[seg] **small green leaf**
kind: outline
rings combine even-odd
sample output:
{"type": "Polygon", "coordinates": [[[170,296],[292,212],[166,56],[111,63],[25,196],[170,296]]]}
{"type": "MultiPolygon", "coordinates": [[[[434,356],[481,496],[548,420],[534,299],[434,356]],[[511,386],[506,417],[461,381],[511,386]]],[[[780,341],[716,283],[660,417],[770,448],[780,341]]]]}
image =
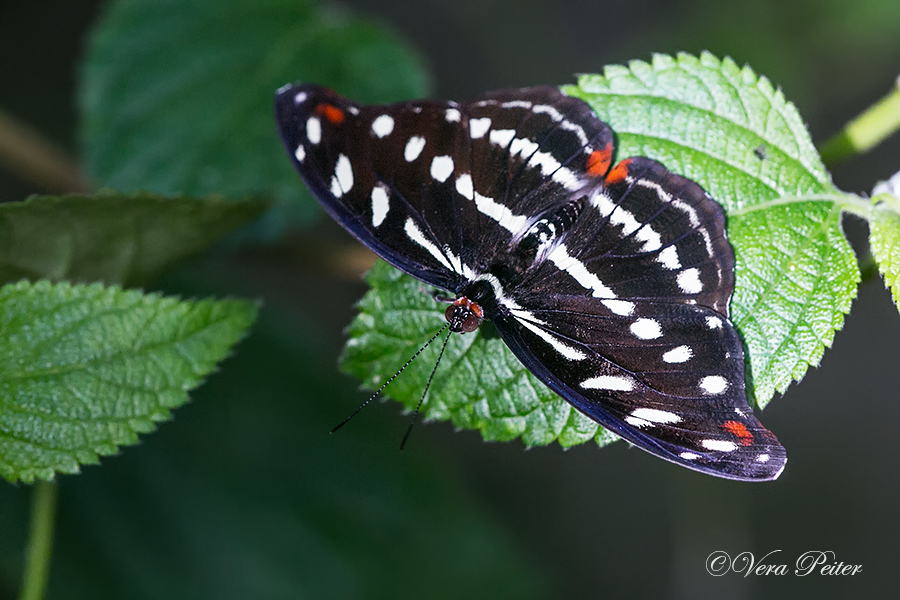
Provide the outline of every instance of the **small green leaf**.
{"type": "MultiPolygon", "coordinates": [[[[835,190],[796,110],[766,79],[729,61],[705,55],[656,56],[651,64],[635,61],[626,66],[607,67],[603,75],[586,75],[563,91],[582,98],[616,131],[618,160],[635,154],[655,158],[674,171],[695,180],[724,205],[729,214],[728,233],[736,253],[736,287],[730,315],[744,338],[756,400],[761,406],[817,362],[842,323],[860,278],[854,255],[841,230],[841,207],[848,206],[847,197],[835,190]]],[[[556,439],[565,447],[593,438],[603,443],[615,437],[578,413],[537,381],[484,325],[478,332],[452,337],[424,408],[429,419],[450,419],[459,427],[479,429],[487,440],[521,438],[528,445],[546,444],[556,439]]],[[[367,276],[371,289],[362,300],[343,357],[343,369],[361,378],[366,387],[375,388],[393,374],[444,323],[443,308],[429,297],[430,288],[380,263],[367,276]]],[[[384,391],[410,408],[416,405],[439,349],[431,348],[384,391]]]]}
{"type": "Polygon", "coordinates": [[[0,343],[4,347],[0,368],[0,475],[10,481],[54,478],[54,472],[75,473],[81,464],[98,463],[98,456],[114,454],[120,446],[137,442],[137,434],[152,431],[156,423],[170,418],[170,411],[188,400],[187,392],[198,385],[228,353],[256,318],[256,305],[242,301],[185,301],[95,284],[90,286],[23,282],[0,287],[0,343]]]}
{"type": "Polygon", "coordinates": [[[133,286],[147,281],[168,265],[182,258],[199,252],[240,226],[258,217],[268,205],[263,202],[248,200],[232,202],[216,197],[200,199],[185,197],[168,198],[146,193],[122,194],[105,192],[97,195],[33,196],[22,202],[0,203],[0,285],[21,279],[84,282],[101,281],[105,283],[133,286]]]}
{"type": "Polygon", "coordinates": [[[759,77],[750,69],[705,53],[700,58],[684,54],[673,57],[658,54],[650,64],[639,61],[606,68],[603,75],[584,75],[576,86],[565,87],[563,91],[584,99],[617,133],[619,159],[639,154],[659,160],[672,170],[699,183],[728,213],[728,234],[736,254],[736,283],[730,315],[746,344],[755,399],[761,407],[818,362],[848,312],[860,278],[855,256],[841,229],[842,196],[835,190],[798,112],[765,77],[759,77]]]}
{"type": "Polygon", "coordinates": [[[89,43],[81,80],[82,142],[88,172],[100,185],[123,191],[146,190],[168,194],[274,197],[279,202],[261,227],[273,233],[283,228],[286,221],[305,221],[320,213],[291,166],[278,135],[271,111],[275,90],[286,83],[297,81],[322,83],[363,102],[382,102],[423,95],[428,85],[418,57],[392,34],[369,22],[348,16],[342,11],[320,9],[310,0],[122,0],[110,4],[89,43]]]}
{"type": "Polygon", "coordinates": [[[887,286],[891,290],[894,302],[900,307],[900,174],[893,176],[890,182],[876,187],[873,193],[873,208],[869,222],[870,234],[870,249],[887,286]]]}

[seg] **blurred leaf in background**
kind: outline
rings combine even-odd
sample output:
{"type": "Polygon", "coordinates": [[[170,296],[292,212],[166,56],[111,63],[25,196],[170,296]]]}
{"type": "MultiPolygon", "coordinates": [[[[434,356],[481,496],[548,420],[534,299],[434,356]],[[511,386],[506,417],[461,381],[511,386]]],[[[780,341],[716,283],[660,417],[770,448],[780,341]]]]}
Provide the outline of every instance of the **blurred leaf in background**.
{"type": "Polygon", "coordinates": [[[173,263],[206,249],[225,235],[255,219],[268,207],[267,203],[248,199],[228,201],[218,195],[205,198],[169,197],[143,192],[128,194],[107,192],[93,195],[33,196],[22,202],[0,203],[0,284],[13,282],[23,278],[89,283],[97,281],[129,287],[147,283],[173,263]]]}
{"type": "Polygon", "coordinates": [[[82,150],[88,174],[96,185],[120,190],[203,196],[216,193],[231,197],[253,196],[274,198],[278,202],[256,231],[269,237],[319,214],[317,206],[298,179],[285,155],[273,123],[272,104],[275,90],[289,81],[316,82],[363,101],[375,103],[421,96],[427,92],[427,77],[415,52],[382,26],[352,16],[330,5],[323,7],[310,0],[121,0],[110,3],[95,29],[81,70],[82,150]]]}

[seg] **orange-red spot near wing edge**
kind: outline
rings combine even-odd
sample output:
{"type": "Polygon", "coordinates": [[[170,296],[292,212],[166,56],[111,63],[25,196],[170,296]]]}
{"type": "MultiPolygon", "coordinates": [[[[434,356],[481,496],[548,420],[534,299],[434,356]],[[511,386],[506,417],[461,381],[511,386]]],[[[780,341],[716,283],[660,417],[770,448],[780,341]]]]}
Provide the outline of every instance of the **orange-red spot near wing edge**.
{"type": "Polygon", "coordinates": [[[722,428],[728,431],[737,437],[740,444],[745,446],[753,444],[753,435],[744,424],[737,421],[729,420],[722,424],[722,428]]]}
{"type": "Polygon", "coordinates": [[[631,162],[631,159],[625,159],[617,164],[608,174],[606,178],[607,183],[612,184],[618,184],[625,180],[628,174],[629,166],[631,162]]]}
{"type": "Polygon", "coordinates": [[[606,174],[610,166],[612,155],[612,144],[608,144],[605,148],[593,151],[589,156],[587,160],[586,167],[588,175],[592,177],[601,177],[606,174]]]}
{"type": "Polygon", "coordinates": [[[340,125],[345,119],[344,111],[332,105],[323,103],[316,106],[315,112],[325,118],[333,125],[340,125]]]}

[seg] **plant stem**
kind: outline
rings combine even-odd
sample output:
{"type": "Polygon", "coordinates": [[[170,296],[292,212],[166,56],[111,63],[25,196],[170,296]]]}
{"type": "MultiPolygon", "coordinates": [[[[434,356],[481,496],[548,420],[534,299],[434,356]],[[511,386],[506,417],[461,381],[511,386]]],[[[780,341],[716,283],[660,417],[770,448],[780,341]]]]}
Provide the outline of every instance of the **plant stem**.
{"type": "Polygon", "coordinates": [[[57,487],[55,483],[40,480],[34,485],[30,528],[25,570],[24,574],[20,600],[42,600],[48,579],[52,551],[57,495],[57,487]]]}
{"type": "Polygon", "coordinates": [[[843,130],[829,140],[822,146],[821,153],[822,159],[829,168],[855,154],[860,154],[866,152],[900,128],[900,80],[893,90],[887,95],[847,124],[843,130]]]}
{"type": "Polygon", "coordinates": [[[47,191],[56,192],[71,192],[86,191],[87,185],[79,169],[63,150],[45,139],[39,133],[0,110],[0,164],[4,165],[9,171],[47,191]]]}

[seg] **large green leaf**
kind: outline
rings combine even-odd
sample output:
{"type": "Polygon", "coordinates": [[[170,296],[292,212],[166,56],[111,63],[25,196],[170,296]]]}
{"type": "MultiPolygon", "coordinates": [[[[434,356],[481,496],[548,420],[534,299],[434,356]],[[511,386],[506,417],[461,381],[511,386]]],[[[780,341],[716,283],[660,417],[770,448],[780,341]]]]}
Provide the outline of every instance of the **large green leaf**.
{"type": "Polygon", "coordinates": [[[585,75],[566,92],[584,98],[617,133],[619,158],[640,154],[659,160],[672,170],[694,180],[727,209],[728,234],[736,254],[736,283],[730,314],[747,347],[751,378],[757,403],[763,407],[777,391],[783,392],[792,381],[801,378],[809,366],[817,364],[850,307],[860,278],[855,256],[841,229],[840,196],[832,184],[797,111],[765,77],[759,77],[748,67],[741,68],[729,59],[720,60],[708,53],[698,57],[682,54],[675,58],[658,54],[650,64],[635,60],[626,67],[607,67],[603,75],[585,75]]]}
{"type": "MultiPolygon", "coordinates": [[[[745,341],[755,397],[761,406],[819,360],[855,295],[859,274],[852,251],[840,228],[842,195],[834,189],[797,112],[767,80],[731,62],[706,55],[656,56],[652,63],[638,62],[606,68],[603,75],[586,75],[563,91],[584,98],[617,133],[618,159],[641,154],[661,161],[674,171],[694,179],[724,205],[729,214],[728,231],[737,256],[736,285],[730,313],[745,341]]],[[[429,418],[452,419],[457,426],[479,428],[487,439],[508,439],[520,436],[527,445],[548,443],[557,438],[565,447],[594,437],[603,442],[611,438],[535,380],[496,336],[487,334],[483,331],[452,338],[424,412],[429,418]]],[[[366,387],[376,387],[394,372],[443,322],[442,307],[433,303],[425,285],[378,265],[369,275],[370,290],[360,304],[360,313],[352,325],[343,363],[346,370],[360,377],[366,387]]],[[[438,350],[432,348],[385,391],[411,408],[418,400],[438,350]]]]}
{"type": "Polygon", "coordinates": [[[185,301],[95,284],[89,286],[25,281],[0,287],[0,344],[3,348],[0,367],[0,475],[10,481],[33,481],[35,477],[51,479],[55,472],[75,473],[81,464],[97,463],[99,456],[114,454],[120,446],[137,442],[137,434],[154,430],[155,423],[170,418],[170,410],[186,402],[188,390],[197,386],[229,352],[255,319],[256,305],[242,301],[185,301]]]}
{"type": "Polygon", "coordinates": [[[292,81],[319,82],[362,101],[381,102],[421,95],[426,91],[425,75],[415,54],[383,28],[334,10],[323,10],[309,0],[121,0],[110,3],[89,44],[81,81],[82,141],[88,172],[97,184],[125,191],[148,190],[160,193],[202,196],[217,192],[233,198],[248,195],[275,197],[279,202],[264,225],[270,232],[283,228],[285,219],[306,220],[318,213],[285,154],[271,113],[275,89],[292,81]]]}
{"type": "Polygon", "coordinates": [[[137,285],[145,282],[167,266],[179,259],[199,252],[240,226],[259,216],[266,207],[266,203],[249,200],[230,202],[218,197],[196,198],[182,197],[168,198],[146,193],[123,194],[103,193],[97,195],[33,196],[25,201],[0,204],[0,285],[22,279],[85,282],[101,281],[108,284],[137,285]]]}

